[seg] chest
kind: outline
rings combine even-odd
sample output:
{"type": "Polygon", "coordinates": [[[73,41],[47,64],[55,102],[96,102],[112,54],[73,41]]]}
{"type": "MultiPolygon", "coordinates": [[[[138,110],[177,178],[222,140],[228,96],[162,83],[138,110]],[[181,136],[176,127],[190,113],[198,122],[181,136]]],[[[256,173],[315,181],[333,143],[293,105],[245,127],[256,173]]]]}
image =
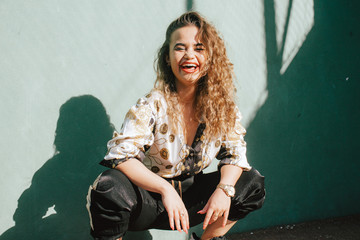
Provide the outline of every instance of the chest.
{"type": "Polygon", "coordinates": [[[183,134],[185,139],[185,143],[186,145],[191,146],[193,142],[195,136],[199,125],[199,122],[195,120],[195,111],[193,107],[191,106],[187,106],[189,107],[182,106],[182,115],[183,113],[182,119],[183,121],[182,125],[183,129],[183,134]]]}
{"type": "Polygon", "coordinates": [[[186,144],[189,146],[191,146],[194,140],[198,127],[198,122],[194,121],[188,121],[186,122],[184,127],[185,131],[185,136],[186,144]]]}
{"type": "Polygon", "coordinates": [[[183,174],[191,174],[196,173],[207,167],[216,156],[220,148],[220,139],[214,139],[210,141],[206,141],[204,134],[205,124],[201,123],[202,124],[191,124],[187,126],[188,131],[190,131],[187,138],[181,134],[174,134],[170,127],[167,134],[155,134],[154,144],[151,147],[146,153],[146,156],[143,162],[146,166],[154,172],[164,177],[171,177],[183,174]]]}

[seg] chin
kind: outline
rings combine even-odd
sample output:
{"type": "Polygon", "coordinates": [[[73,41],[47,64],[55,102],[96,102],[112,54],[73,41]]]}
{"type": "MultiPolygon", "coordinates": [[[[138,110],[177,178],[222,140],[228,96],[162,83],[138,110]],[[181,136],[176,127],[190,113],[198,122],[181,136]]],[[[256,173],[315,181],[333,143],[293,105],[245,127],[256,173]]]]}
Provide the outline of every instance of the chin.
{"type": "Polygon", "coordinates": [[[189,79],[184,81],[188,84],[186,85],[190,85],[189,86],[196,84],[198,80],[199,79],[189,79]]]}

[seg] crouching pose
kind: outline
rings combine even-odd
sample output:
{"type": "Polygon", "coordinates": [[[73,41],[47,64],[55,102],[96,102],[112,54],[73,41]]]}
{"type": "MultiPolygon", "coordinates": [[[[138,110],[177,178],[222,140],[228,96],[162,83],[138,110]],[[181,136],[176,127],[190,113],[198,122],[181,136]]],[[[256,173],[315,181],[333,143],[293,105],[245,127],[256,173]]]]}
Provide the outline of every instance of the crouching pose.
{"type": "MultiPolygon", "coordinates": [[[[249,212],[261,208],[265,198],[264,177],[256,170],[249,165],[246,156],[245,130],[240,122],[241,115],[234,102],[233,66],[227,57],[224,43],[213,26],[196,12],[189,12],[184,14],[170,24],[166,33],[166,39],[158,53],[157,62],[157,78],[154,89],[150,93],[143,97],[128,111],[121,129],[108,143],[108,152],[101,164],[110,168],[99,176],[89,190],[87,207],[89,211],[91,223],[91,233],[94,239],[121,239],[127,231],[139,231],[153,228],[160,229],[169,229],[187,232],[190,227],[203,223],[202,240],[213,239],[225,239],[224,234],[240,219],[244,218],[249,212]],[[218,171],[207,174],[202,172],[215,159],[219,160],[218,171]]],[[[200,239],[193,233],[192,239],[200,239]]]]}

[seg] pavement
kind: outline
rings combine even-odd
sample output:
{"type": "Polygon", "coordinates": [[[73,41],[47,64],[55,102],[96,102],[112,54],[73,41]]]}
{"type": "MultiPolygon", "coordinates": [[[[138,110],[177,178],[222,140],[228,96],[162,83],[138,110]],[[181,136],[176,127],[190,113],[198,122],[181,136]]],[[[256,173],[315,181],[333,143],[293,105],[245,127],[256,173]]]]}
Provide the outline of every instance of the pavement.
{"type": "Polygon", "coordinates": [[[360,214],[350,216],[333,218],[295,224],[290,224],[272,227],[243,233],[230,234],[226,237],[230,240],[262,240],[322,240],[326,239],[335,240],[360,240],[360,214]]]}

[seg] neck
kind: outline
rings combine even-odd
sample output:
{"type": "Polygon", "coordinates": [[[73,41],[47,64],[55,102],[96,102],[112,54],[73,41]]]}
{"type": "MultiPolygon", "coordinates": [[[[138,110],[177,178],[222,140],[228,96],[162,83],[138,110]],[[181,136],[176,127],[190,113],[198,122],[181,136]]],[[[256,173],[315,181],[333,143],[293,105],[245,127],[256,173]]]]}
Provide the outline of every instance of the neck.
{"type": "Polygon", "coordinates": [[[186,105],[191,104],[193,104],[195,100],[196,92],[196,87],[194,86],[183,87],[181,86],[177,86],[177,90],[179,97],[179,102],[186,105]]]}

